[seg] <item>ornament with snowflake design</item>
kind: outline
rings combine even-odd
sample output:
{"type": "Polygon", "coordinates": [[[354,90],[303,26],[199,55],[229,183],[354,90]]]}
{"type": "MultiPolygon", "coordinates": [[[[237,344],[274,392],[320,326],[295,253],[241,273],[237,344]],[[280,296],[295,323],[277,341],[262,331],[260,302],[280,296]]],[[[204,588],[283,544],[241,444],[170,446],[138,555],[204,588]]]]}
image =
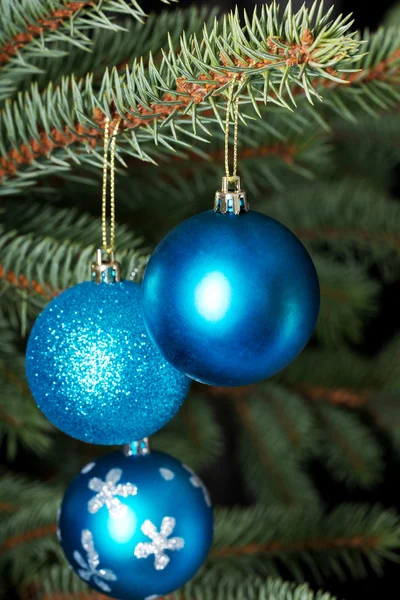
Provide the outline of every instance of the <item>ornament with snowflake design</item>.
{"type": "Polygon", "coordinates": [[[172,592],[191,579],[204,562],[212,541],[213,529],[213,514],[206,488],[194,472],[174,458],[164,453],[154,452],[144,455],[119,451],[100,457],[89,469],[84,468],[72,482],[66,492],[60,512],[58,527],[62,546],[66,556],[76,574],[99,592],[124,600],[152,600],[172,592]]]}

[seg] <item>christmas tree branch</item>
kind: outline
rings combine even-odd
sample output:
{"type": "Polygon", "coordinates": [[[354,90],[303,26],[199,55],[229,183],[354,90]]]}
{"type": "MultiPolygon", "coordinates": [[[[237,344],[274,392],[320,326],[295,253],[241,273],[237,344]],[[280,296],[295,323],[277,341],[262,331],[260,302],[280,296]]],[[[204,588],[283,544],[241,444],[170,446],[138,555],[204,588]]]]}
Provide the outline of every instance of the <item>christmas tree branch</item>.
{"type": "Polygon", "coordinates": [[[338,480],[369,489],[382,479],[384,465],[383,461],[382,452],[378,443],[371,431],[354,415],[340,408],[319,403],[315,405],[315,410],[323,430],[323,442],[321,446],[321,458],[326,461],[330,471],[338,480]]]}
{"type": "Polygon", "coordinates": [[[306,241],[313,241],[325,239],[334,241],[349,240],[369,243],[368,242],[383,244],[396,249],[400,248],[400,236],[392,234],[382,234],[360,229],[343,229],[337,230],[330,228],[322,228],[316,231],[309,229],[299,229],[297,233],[300,237],[306,241]]]}
{"type": "MultiPolygon", "coordinates": [[[[339,481],[365,488],[371,487],[381,479],[383,470],[383,460],[379,444],[369,428],[361,422],[359,416],[334,406],[329,406],[326,401],[311,404],[283,387],[265,384],[248,388],[226,390],[231,397],[234,406],[247,433],[242,442],[246,452],[243,462],[243,475],[251,491],[257,490],[257,497],[263,497],[293,504],[300,501],[312,493],[312,486],[304,474],[303,459],[311,455],[327,464],[329,470],[339,481]],[[285,492],[289,486],[292,495],[285,492]],[[292,482],[298,477],[295,488],[292,482]]],[[[381,409],[384,416],[386,408],[383,401],[381,409]]],[[[379,411],[375,418],[379,422],[379,411]]],[[[370,410],[370,404],[365,406],[370,410]]]]}
{"type": "MultiPolygon", "coordinates": [[[[152,53],[154,63],[158,65],[162,62],[162,53],[160,49],[167,47],[169,43],[175,48],[179,47],[180,36],[184,30],[188,36],[201,33],[203,26],[210,30],[218,11],[207,7],[192,6],[184,9],[165,10],[159,13],[147,16],[144,22],[127,18],[119,22],[124,28],[113,29],[95,28],[90,39],[90,52],[83,52],[81,48],[66,41],[57,41],[52,44],[52,51],[64,55],[62,61],[53,60],[53,56],[31,56],[32,72],[24,74],[17,78],[17,74],[13,72],[13,81],[18,91],[28,90],[31,83],[35,80],[42,94],[50,80],[56,87],[65,76],[73,75],[78,79],[92,72],[94,88],[98,91],[96,85],[101,83],[106,65],[110,70],[115,67],[119,72],[124,73],[127,66],[131,65],[135,59],[152,53]]],[[[13,94],[7,93],[3,96],[10,99],[13,94]]],[[[3,93],[0,89],[0,100],[3,93]]]]}
{"type": "Polygon", "coordinates": [[[36,136],[22,135],[24,140],[21,144],[11,132],[24,126],[22,116],[26,111],[25,105],[9,106],[4,114],[4,125],[12,144],[11,150],[1,143],[0,173],[7,193],[12,193],[38,176],[68,169],[71,160],[91,161],[102,134],[105,113],[113,119],[122,118],[122,132],[121,150],[144,160],[153,160],[142,144],[155,143],[168,149],[183,141],[181,137],[194,136],[201,139],[196,130],[208,133],[208,125],[221,120],[225,106],[218,99],[233,80],[237,80],[241,103],[251,103],[257,111],[259,102],[275,103],[287,109],[294,98],[295,87],[310,100],[318,94],[316,86],[320,78],[324,89],[324,81],[329,81],[327,104],[341,103],[343,114],[350,111],[337,96],[343,83],[360,87],[356,94],[347,94],[349,102],[358,105],[364,93],[369,97],[380,98],[378,90],[371,91],[368,86],[375,81],[383,85],[386,77],[390,78],[392,94],[396,95],[394,83],[398,67],[398,57],[393,48],[400,40],[391,32],[379,33],[368,41],[369,60],[355,56],[358,43],[347,34],[348,20],[337,21],[329,28],[327,21],[329,15],[315,14],[316,6],[308,13],[305,8],[293,16],[289,7],[279,25],[271,25],[277,9],[273,4],[242,26],[237,15],[231,15],[221,28],[230,32],[226,40],[216,23],[211,32],[205,32],[201,41],[194,34],[189,41],[183,38],[181,51],[177,54],[172,47],[164,56],[161,65],[156,67],[150,55],[147,68],[138,60],[122,77],[117,71],[105,74],[99,93],[95,91],[91,76],[80,82],[72,78],[63,82],[62,95],[50,85],[43,97],[35,90],[31,91],[30,131],[37,130],[36,136]],[[378,41],[391,53],[385,60],[378,51],[378,41]],[[347,63],[360,69],[356,78],[347,68],[347,63]],[[44,115],[49,112],[49,106],[54,106],[58,117],[54,123],[54,110],[43,120],[44,115]],[[72,95],[78,112],[74,111],[66,99],[72,95]],[[44,161],[45,168],[40,170],[38,161],[44,161]],[[208,111],[210,107],[216,112],[213,118],[208,111]],[[338,76],[332,74],[332,68],[337,69],[338,76]],[[339,30],[341,42],[338,46],[337,37],[339,30]],[[12,125],[17,119],[19,127],[12,125]],[[51,160],[54,153],[58,160],[51,160]]]}
{"type": "Polygon", "coordinates": [[[400,544],[400,531],[398,515],[391,511],[385,511],[377,507],[369,507],[361,505],[342,505],[327,515],[314,506],[312,510],[305,508],[255,508],[245,511],[237,509],[230,511],[219,511],[217,520],[214,546],[210,559],[209,569],[222,573],[224,562],[232,568],[235,560],[240,561],[241,571],[265,570],[270,572],[275,558],[298,577],[302,577],[303,569],[312,559],[316,574],[321,573],[326,577],[329,572],[333,572],[340,580],[346,577],[344,566],[356,577],[362,577],[366,575],[364,558],[377,572],[381,572],[382,558],[387,557],[397,560],[393,550],[398,549],[400,544]]]}
{"type": "MultiPolygon", "coordinates": [[[[350,408],[362,408],[368,405],[369,399],[373,394],[373,390],[360,391],[350,388],[340,388],[319,386],[303,385],[300,384],[294,388],[294,391],[305,397],[317,402],[321,401],[326,402],[335,406],[344,406],[350,408]]],[[[248,387],[227,388],[221,387],[211,387],[207,389],[210,395],[217,397],[224,397],[234,399],[245,399],[254,391],[254,387],[248,387]]]]}
{"type": "MultiPolygon", "coordinates": [[[[316,506],[291,508],[279,506],[265,508],[261,506],[248,509],[216,509],[216,524],[214,545],[205,568],[191,585],[204,585],[215,577],[222,581],[225,572],[231,572],[236,560],[240,560],[240,574],[242,578],[246,572],[251,576],[264,572],[275,573],[281,564],[296,577],[303,578],[303,573],[312,557],[316,575],[323,573],[325,577],[331,573],[343,580],[349,570],[356,578],[365,576],[365,561],[380,573],[384,557],[397,561],[396,551],[400,545],[400,530],[399,517],[394,511],[363,505],[342,505],[327,515],[316,506]]],[[[51,552],[57,548],[54,515],[59,498],[51,497],[52,488],[45,485],[39,494],[30,498],[30,506],[23,507],[19,513],[4,516],[1,546],[3,560],[13,561],[13,575],[17,577],[20,569],[31,572],[31,561],[35,566],[34,575],[46,564],[46,551],[51,552]],[[24,562],[20,561],[22,545],[24,549],[24,562]]]]}
{"type": "Polygon", "coordinates": [[[0,264],[0,280],[5,280],[12,285],[19,289],[22,289],[28,291],[33,291],[37,294],[49,300],[57,294],[56,290],[52,290],[46,285],[44,289],[36,280],[28,281],[25,275],[21,273],[17,276],[13,271],[6,271],[3,265],[0,264]]]}
{"type": "Polygon", "coordinates": [[[379,412],[379,408],[385,409],[384,396],[394,392],[398,387],[398,355],[392,346],[389,351],[385,350],[370,359],[360,356],[346,349],[334,350],[309,348],[304,352],[288,367],[275,377],[285,388],[298,391],[306,398],[321,403],[327,403],[333,406],[342,404],[351,408],[365,407],[368,411],[373,405],[379,412]]]}
{"type": "Polygon", "coordinates": [[[26,86],[24,80],[31,81],[33,76],[40,77],[49,72],[51,61],[59,65],[59,58],[68,56],[71,48],[75,48],[84,55],[90,54],[93,44],[92,30],[121,32],[125,29],[114,19],[118,13],[128,15],[131,19],[142,21],[145,13],[135,0],[83,0],[73,1],[61,0],[55,4],[52,0],[22,0],[18,2],[11,0],[3,0],[0,18],[0,101],[11,97],[26,86]],[[48,60],[47,64],[43,64],[42,60],[48,60]]]}
{"type": "MultiPolygon", "coordinates": [[[[52,56],[52,51],[46,47],[49,42],[68,42],[75,45],[81,49],[87,49],[92,43],[89,36],[84,35],[83,31],[94,27],[119,31],[123,29],[120,25],[111,21],[107,14],[123,13],[141,21],[145,15],[143,10],[135,0],[124,2],[120,0],[80,0],[74,1],[62,0],[56,5],[50,0],[23,0],[17,3],[10,0],[5,0],[2,4],[2,9],[0,17],[0,71],[8,63],[17,68],[25,64],[25,69],[29,70],[25,58],[35,56],[52,56]],[[20,60],[15,60],[15,56],[20,56],[20,60]]],[[[53,56],[60,57],[60,53],[55,52],[53,56]]]]}
{"type": "Polygon", "coordinates": [[[318,497],[313,485],[303,469],[302,460],[315,443],[315,430],[310,412],[305,404],[287,392],[267,386],[265,399],[261,393],[252,396],[246,400],[235,399],[234,403],[243,431],[240,436],[240,455],[243,476],[251,493],[256,494],[258,499],[270,503],[282,503],[290,506],[309,501],[318,504],[318,497]],[[277,401],[288,401],[287,412],[296,417],[296,431],[297,443],[293,444],[293,422],[288,435],[288,427],[282,427],[282,415],[277,415],[274,404],[268,401],[268,396],[277,395],[277,401]]]}
{"type": "MultiPolygon", "coordinates": [[[[93,590],[88,589],[87,591],[62,592],[58,593],[44,593],[39,597],[43,600],[108,600],[108,596],[103,595],[93,590]]],[[[163,600],[163,597],[159,597],[159,600],[163,600]]]]}
{"type": "MultiPolygon", "coordinates": [[[[342,176],[340,180],[322,180],[311,186],[307,184],[299,184],[296,188],[286,189],[273,197],[267,206],[269,214],[292,229],[306,242],[308,247],[317,253],[322,243],[326,249],[325,255],[337,262],[337,255],[346,255],[346,263],[350,271],[369,268],[373,265],[378,266],[385,280],[393,280],[398,272],[400,260],[398,228],[400,223],[400,210],[397,202],[380,188],[375,188],[364,181],[357,182],[342,176]],[[301,206],[297,201],[300,194],[302,198],[301,206]],[[351,192],[352,202],[347,201],[351,192]]],[[[371,294],[369,303],[373,298],[373,288],[367,295],[371,294]]]]}
{"type": "Polygon", "coordinates": [[[247,405],[245,402],[236,400],[234,405],[237,412],[243,425],[250,435],[251,439],[257,450],[268,481],[273,480],[281,501],[289,505],[293,504],[297,501],[292,491],[291,487],[283,478],[280,467],[276,460],[269,455],[267,450],[262,443],[258,432],[247,405]]]}
{"type": "MultiPolygon", "coordinates": [[[[106,71],[99,94],[95,94],[91,76],[79,82],[72,78],[65,80],[62,90],[50,87],[43,96],[33,89],[29,102],[29,131],[11,134],[15,118],[24,129],[22,115],[26,113],[26,103],[6,106],[3,123],[13,148],[6,150],[5,140],[0,140],[1,154],[0,173],[5,181],[22,173],[26,185],[28,172],[20,168],[29,165],[35,167],[31,173],[38,175],[37,159],[49,156],[55,150],[86,146],[85,151],[91,153],[102,136],[105,114],[113,119],[122,118],[121,130],[129,133],[126,140],[132,154],[142,159],[150,159],[140,148],[140,138],[169,146],[177,141],[178,134],[194,135],[185,129],[189,121],[194,129],[199,128],[207,132],[207,123],[220,119],[224,106],[216,103],[217,95],[226,94],[226,87],[235,80],[240,82],[238,91],[243,101],[252,102],[255,109],[258,101],[273,102],[289,108],[284,96],[293,84],[300,85],[309,99],[317,95],[312,80],[317,77],[335,78],[330,71],[334,66],[340,70],[357,60],[356,53],[359,45],[347,31],[349,27],[348,18],[329,23],[330,11],[324,16],[316,3],[309,12],[304,7],[294,16],[289,5],[281,18],[275,3],[269,7],[263,7],[260,14],[254,14],[252,22],[247,20],[243,28],[237,14],[228,16],[221,27],[216,23],[211,33],[205,31],[201,41],[194,34],[189,41],[183,36],[181,51],[177,54],[172,47],[164,56],[161,66],[156,67],[150,55],[147,68],[143,62],[135,62],[122,78],[115,69],[110,76],[106,71]],[[216,112],[213,118],[203,112],[211,107],[216,112]],[[74,100],[72,108],[68,99],[72,94],[74,100]],[[141,138],[134,132],[141,128],[141,138]],[[32,137],[35,128],[38,134],[32,137]],[[22,144],[17,141],[22,136],[22,144]]],[[[71,158],[66,151],[61,155],[64,169],[71,158]]]]}
{"type": "Polygon", "coordinates": [[[2,502],[1,504],[0,502],[0,513],[12,513],[16,511],[17,509],[17,507],[11,503],[2,502]]]}
{"type": "MultiPolygon", "coordinates": [[[[242,147],[238,153],[238,159],[240,162],[262,157],[277,157],[287,163],[293,163],[299,150],[292,141],[284,142],[277,141],[269,144],[262,144],[259,146],[252,146],[242,147]]],[[[212,163],[222,165],[224,158],[224,152],[221,147],[207,153],[207,158],[195,153],[189,153],[187,158],[174,154],[171,157],[172,161],[178,161],[184,168],[185,164],[181,162],[188,158],[191,164],[188,164],[188,173],[193,167],[193,162],[204,162],[205,158],[212,163]]]]}
{"type": "MultiPolygon", "coordinates": [[[[0,278],[3,282],[3,286],[14,286],[16,290],[32,291],[32,296],[42,298],[40,305],[70,285],[87,280],[91,263],[95,255],[95,250],[101,243],[100,237],[101,225],[100,220],[85,213],[78,214],[76,209],[59,209],[53,206],[45,207],[36,203],[27,202],[17,206],[11,203],[5,205],[6,211],[3,223],[6,233],[0,235],[0,249],[3,263],[0,269],[0,278]],[[27,257],[23,267],[24,273],[19,272],[22,267],[19,258],[22,245],[27,257]],[[53,232],[57,229],[58,234],[56,239],[53,232]],[[64,256],[62,262],[56,257],[64,256]]],[[[123,265],[123,276],[128,279],[134,269],[142,270],[148,255],[143,245],[143,239],[138,237],[125,226],[118,226],[116,244],[123,249],[116,255],[123,265]]]]}
{"type": "Polygon", "coordinates": [[[314,401],[323,401],[336,406],[338,405],[356,409],[364,407],[368,405],[369,399],[372,394],[372,390],[359,391],[349,388],[350,389],[340,388],[331,388],[320,386],[304,386],[298,385],[297,390],[298,392],[314,401]]]}
{"type": "Polygon", "coordinates": [[[186,585],[180,590],[173,594],[165,596],[164,600],[208,600],[211,598],[217,598],[222,600],[261,600],[337,600],[328,593],[312,591],[308,585],[303,583],[299,585],[291,582],[286,582],[276,578],[268,578],[266,579],[259,577],[255,574],[245,577],[233,574],[229,577],[215,577],[203,583],[195,581],[186,585]]]}
{"type": "MultiPolygon", "coordinates": [[[[321,299],[320,313],[315,334],[317,339],[329,348],[340,347],[349,342],[358,343],[362,341],[365,333],[365,321],[377,312],[380,285],[369,277],[363,268],[359,268],[357,264],[350,261],[345,264],[339,263],[334,256],[328,257],[317,255],[313,257],[320,283],[321,299]]],[[[307,239],[302,240],[307,244],[307,239]]]]}
{"type": "MultiPolygon", "coordinates": [[[[71,20],[79,11],[86,7],[95,5],[93,0],[81,0],[77,2],[66,2],[63,6],[53,10],[44,17],[39,18],[32,22],[28,21],[26,13],[22,15],[20,11],[21,7],[16,10],[17,6],[14,2],[10,7],[14,6],[15,13],[24,19],[25,23],[21,21],[18,30],[8,41],[2,40],[0,48],[0,68],[7,63],[27,45],[34,40],[34,38],[41,37],[45,31],[56,31],[67,21],[71,20]],[[25,29],[22,27],[25,24],[25,29]]],[[[3,21],[0,25],[0,29],[4,33],[3,21]]],[[[7,8],[2,6],[2,12],[7,8]]]]}
{"type": "Polygon", "coordinates": [[[195,393],[190,393],[178,415],[161,431],[155,434],[153,438],[153,444],[155,448],[172,454],[196,469],[211,463],[214,459],[220,455],[223,444],[223,433],[212,408],[206,398],[195,393]]]}
{"type": "MultiPolygon", "coordinates": [[[[0,382],[2,386],[2,394],[0,406],[1,425],[0,426],[0,437],[4,439],[7,454],[9,459],[13,459],[16,455],[18,444],[20,444],[35,454],[42,455],[48,450],[51,444],[51,434],[54,429],[34,403],[27,390],[21,390],[21,381],[16,384],[11,384],[4,376],[0,377],[0,382]]],[[[1,375],[3,375],[3,369],[1,369],[1,375]]]]}
{"type": "MultiPolygon", "coordinates": [[[[306,583],[298,584],[283,581],[277,578],[263,578],[254,574],[245,577],[239,574],[234,573],[229,576],[217,577],[208,577],[205,582],[198,578],[193,582],[189,582],[179,590],[165,596],[160,596],[158,600],[209,600],[214,597],[223,600],[271,600],[337,600],[329,594],[322,592],[313,592],[306,583]]],[[[76,591],[65,591],[62,581],[68,579],[65,566],[58,574],[56,585],[46,579],[46,589],[52,590],[40,594],[40,585],[38,600],[107,600],[107,597],[90,590],[76,591]]]]}
{"type": "Polygon", "coordinates": [[[57,527],[56,523],[51,523],[51,524],[33,529],[24,533],[9,537],[10,538],[6,539],[0,547],[0,554],[7,551],[15,549],[17,546],[22,545],[46,537],[50,535],[56,535],[57,527]]]}
{"type": "Polygon", "coordinates": [[[288,541],[272,541],[267,544],[249,544],[239,547],[227,547],[212,551],[212,557],[219,558],[258,555],[275,555],[283,553],[288,553],[297,552],[297,553],[335,549],[343,550],[348,549],[360,550],[366,552],[379,547],[380,540],[378,535],[365,536],[356,535],[352,536],[340,536],[332,538],[316,538],[304,540],[288,541]]]}

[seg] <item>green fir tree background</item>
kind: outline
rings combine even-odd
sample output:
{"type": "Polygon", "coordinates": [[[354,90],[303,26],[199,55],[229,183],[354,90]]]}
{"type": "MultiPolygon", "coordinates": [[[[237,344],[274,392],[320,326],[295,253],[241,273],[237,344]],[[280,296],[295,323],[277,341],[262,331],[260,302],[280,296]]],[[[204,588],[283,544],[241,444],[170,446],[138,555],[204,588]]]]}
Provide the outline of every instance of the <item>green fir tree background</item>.
{"type": "Polygon", "coordinates": [[[216,505],[215,541],[208,560],[192,582],[167,598],[181,600],[322,600],[384,596],[385,585],[400,557],[400,526],[398,480],[400,445],[400,341],[395,297],[400,271],[400,206],[397,199],[400,156],[400,9],[395,4],[377,29],[357,31],[351,17],[318,3],[296,8],[267,3],[248,13],[156,3],[156,12],[146,15],[146,6],[134,0],[0,0],[0,426],[3,463],[0,473],[0,597],[27,600],[99,600],[68,568],[56,538],[56,512],[67,484],[83,465],[108,449],[84,445],[56,431],[38,410],[27,388],[24,372],[24,349],[33,321],[53,295],[88,278],[88,268],[100,241],[102,142],[105,118],[122,119],[117,145],[117,257],[122,263],[124,277],[141,275],[154,245],[181,220],[211,207],[223,173],[223,122],[229,85],[236,76],[240,111],[239,170],[253,209],[267,213],[292,229],[309,249],[317,268],[321,285],[321,313],[315,334],[306,350],[289,367],[269,381],[248,388],[220,389],[195,384],[179,415],[152,439],[153,446],[180,458],[203,475],[216,505]]]}

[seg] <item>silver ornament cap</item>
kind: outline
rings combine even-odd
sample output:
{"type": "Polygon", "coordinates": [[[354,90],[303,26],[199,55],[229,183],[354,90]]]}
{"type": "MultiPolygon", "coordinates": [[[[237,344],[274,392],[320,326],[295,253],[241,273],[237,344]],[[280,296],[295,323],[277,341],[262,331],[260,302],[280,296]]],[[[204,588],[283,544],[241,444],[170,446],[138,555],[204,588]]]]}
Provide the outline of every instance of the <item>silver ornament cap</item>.
{"type": "Polygon", "coordinates": [[[126,456],[145,456],[151,453],[149,438],[144,438],[142,439],[123,446],[123,451],[126,456]]]}
{"type": "Polygon", "coordinates": [[[238,215],[242,212],[248,212],[249,208],[249,204],[247,199],[247,195],[245,191],[241,189],[240,178],[239,176],[233,177],[225,177],[222,178],[222,189],[215,193],[214,212],[219,212],[223,214],[232,213],[238,215]]]}
{"type": "Polygon", "coordinates": [[[109,254],[107,260],[103,258],[103,252],[101,249],[97,249],[96,254],[96,262],[91,263],[91,280],[99,284],[104,283],[121,282],[120,271],[120,264],[115,260],[115,256],[113,251],[109,254]]]}

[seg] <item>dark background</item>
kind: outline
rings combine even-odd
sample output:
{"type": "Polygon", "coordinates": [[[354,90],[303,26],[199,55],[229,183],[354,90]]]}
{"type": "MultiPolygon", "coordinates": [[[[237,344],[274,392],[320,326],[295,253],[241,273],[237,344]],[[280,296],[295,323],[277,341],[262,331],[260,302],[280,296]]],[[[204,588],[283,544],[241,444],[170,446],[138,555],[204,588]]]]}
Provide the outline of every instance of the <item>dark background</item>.
{"type": "MultiPolygon", "coordinates": [[[[380,0],[379,2],[372,0],[365,0],[364,2],[353,0],[324,0],[325,8],[334,4],[337,13],[353,13],[355,21],[355,27],[359,29],[366,27],[374,29],[378,26],[384,14],[394,3],[392,0],[380,0]]],[[[259,1],[247,0],[239,0],[235,1],[225,0],[204,0],[200,2],[196,2],[196,0],[179,0],[179,6],[183,7],[191,5],[204,6],[208,6],[212,7],[217,6],[221,8],[221,12],[225,12],[237,6],[245,9],[251,11],[256,4],[263,4],[259,1]]],[[[146,0],[143,4],[147,12],[160,10],[160,6],[165,9],[165,5],[160,4],[160,0],[146,0]]],[[[294,9],[299,9],[303,3],[310,6],[313,0],[292,0],[294,9]]],[[[174,2],[170,7],[172,11],[177,6],[174,2]]],[[[285,3],[285,0],[279,0],[282,7],[285,3]]]]}

